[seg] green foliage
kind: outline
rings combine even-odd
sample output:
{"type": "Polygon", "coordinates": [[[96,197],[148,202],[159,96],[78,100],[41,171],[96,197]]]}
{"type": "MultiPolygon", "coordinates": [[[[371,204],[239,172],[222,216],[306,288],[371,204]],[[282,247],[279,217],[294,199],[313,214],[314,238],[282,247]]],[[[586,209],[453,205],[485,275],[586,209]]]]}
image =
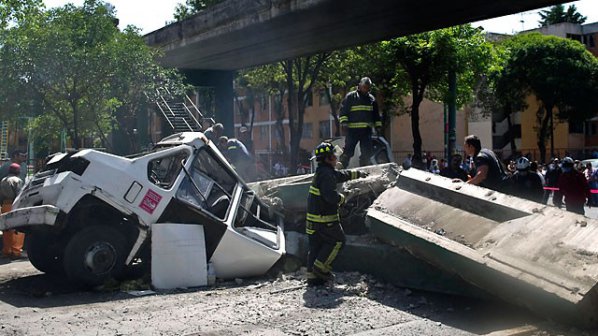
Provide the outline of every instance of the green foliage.
{"type": "Polygon", "coordinates": [[[57,142],[59,131],[43,125],[60,123],[77,147],[82,137],[97,138],[104,148],[112,149],[107,134],[116,129],[127,130],[156,87],[170,83],[181,88],[180,81],[176,74],[157,65],[155,52],[146,45],[136,29],[128,28],[121,33],[116,26],[114,14],[103,2],[96,0],[87,0],[81,8],[70,5],[29,16],[6,31],[0,44],[0,72],[4,78],[0,85],[0,113],[4,118],[8,115],[38,117],[45,122],[33,123],[37,126],[35,133],[57,142]]]}
{"type": "Polygon", "coordinates": [[[458,108],[473,100],[473,94],[482,75],[494,67],[493,63],[497,57],[493,51],[492,45],[486,41],[485,37],[481,31],[468,25],[462,25],[434,31],[402,37],[379,43],[383,54],[380,66],[393,76],[386,80],[385,105],[387,100],[393,105],[400,105],[402,98],[408,91],[411,95],[412,103],[409,111],[411,115],[411,125],[413,137],[414,160],[418,161],[421,157],[421,146],[422,142],[419,127],[419,106],[424,97],[437,101],[447,101],[450,93],[448,89],[448,74],[449,70],[455,71],[457,78],[457,93],[456,100],[458,108]]]}
{"type": "Polygon", "coordinates": [[[224,0],[186,0],[185,4],[178,3],[175,9],[174,17],[176,21],[182,21],[194,15],[200,11],[223,1],[224,0]]]}
{"type": "Polygon", "coordinates": [[[557,4],[559,5],[551,6],[549,9],[540,11],[539,14],[541,18],[539,22],[540,26],[542,27],[554,24],[565,22],[582,24],[586,21],[587,17],[581,15],[574,4],[570,5],[566,11],[563,4],[557,4]]]}
{"type": "MultiPolygon", "coordinates": [[[[530,94],[535,95],[541,105],[538,115],[538,145],[543,156],[550,125],[549,121],[554,107],[558,108],[558,118],[562,120],[577,121],[582,121],[594,115],[598,110],[598,61],[581,43],[572,40],[532,33],[515,36],[503,43],[508,55],[503,69],[497,74],[496,83],[497,96],[503,106],[511,106],[514,110],[518,110],[525,105],[524,98],[530,94]]],[[[542,156],[543,162],[546,157],[542,156]]]]}
{"type": "Polygon", "coordinates": [[[2,0],[0,3],[0,29],[5,29],[9,23],[12,23],[24,20],[26,17],[37,14],[43,7],[43,0],[2,0]]]}

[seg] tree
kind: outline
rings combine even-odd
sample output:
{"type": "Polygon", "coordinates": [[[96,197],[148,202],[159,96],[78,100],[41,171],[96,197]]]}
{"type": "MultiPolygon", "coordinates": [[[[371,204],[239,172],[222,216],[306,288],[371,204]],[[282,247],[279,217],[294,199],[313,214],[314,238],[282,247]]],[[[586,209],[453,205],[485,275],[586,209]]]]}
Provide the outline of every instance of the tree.
{"type": "MultiPolygon", "coordinates": [[[[515,108],[526,106],[524,99],[530,95],[534,95],[539,103],[539,108],[537,112],[537,143],[540,153],[542,162],[546,162],[546,140],[550,138],[553,143],[552,131],[554,126],[554,109],[558,119],[573,122],[583,121],[592,116],[598,111],[598,60],[578,42],[553,36],[545,36],[537,33],[517,35],[504,43],[508,54],[505,65],[498,75],[496,89],[498,98],[504,106],[515,108]]],[[[551,150],[554,156],[554,147],[552,143],[551,150]]]]}
{"type": "MultiPolygon", "coordinates": [[[[381,42],[386,69],[400,69],[393,72],[394,76],[388,80],[387,89],[400,95],[405,92],[410,92],[412,101],[409,111],[411,115],[411,126],[413,137],[413,159],[415,163],[421,163],[422,149],[422,141],[419,126],[419,106],[425,97],[438,101],[447,101],[449,96],[448,83],[448,73],[450,69],[457,74],[457,94],[456,101],[458,107],[472,100],[474,88],[480,77],[488,67],[492,59],[492,47],[486,40],[481,31],[468,25],[463,25],[394,39],[381,42]]],[[[401,97],[395,95],[395,101],[401,97]]]]}
{"type": "Polygon", "coordinates": [[[300,143],[303,131],[303,127],[305,110],[305,104],[308,93],[312,91],[314,85],[317,81],[322,66],[331,53],[319,53],[319,54],[287,60],[281,62],[286,77],[287,87],[287,102],[289,117],[290,141],[290,155],[289,164],[291,169],[297,166],[300,143]]]}
{"type": "Polygon", "coordinates": [[[272,105],[275,116],[275,135],[276,142],[275,149],[282,152],[286,158],[287,152],[287,146],[285,138],[285,132],[283,124],[285,115],[283,106],[287,83],[281,63],[273,63],[275,64],[265,65],[250,69],[242,70],[236,79],[238,90],[247,90],[251,91],[253,95],[265,95],[272,96],[274,100],[272,105]]]}
{"type": "Polygon", "coordinates": [[[175,9],[174,17],[176,21],[182,21],[189,18],[194,15],[200,11],[223,1],[224,0],[186,0],[185,4],[178,3],[175,9]]]}
{"type": "Polygon", "coordinates": [[[19,20],[2,35],[0,46],[0,73],[4,76],[0,86],[0,113],[32,117],[44,120],[44,124],[36,123],[39,127],[36,133],[57,139],[56,127],[64,129],[70,137],[75,147],[80,147],[82,138],[97,139],[97,144],[109,149],[114,148],[107,134],[118,128],[128,133],[130,122],[134,120],[158,85],[170,85],[183,89],[179,78],[173,71],[162,69],[156,62],[157,54],[145,45],[137,29],[130,27],[121,33],[115,25],[113,12],[102,1],[86,0],[82,7],[68,5],[19,20]],[[46,123],[54,128],[46,128],[46,123]]]}
{"type": "Polygon", "coordinates": [[[4,0],[0,2],[0,29],[5,29],[10,22],[14,22],[19,20],[23,20],[26,16],[34,15],[40,11],[43,7],[43,3],[42,0],[4,0]]]}
{"type": "Polygon", "coordinates": [[[587,17],[581,15],[577,10],[575,4],[569,5],[566,11],[563,4],[557,4],[559,5],[552,6],[548,9],[539,12],[541,19],[539,22],[541,28],[549,25],[565,22],[582,24],[586,21],[587,17]]]}

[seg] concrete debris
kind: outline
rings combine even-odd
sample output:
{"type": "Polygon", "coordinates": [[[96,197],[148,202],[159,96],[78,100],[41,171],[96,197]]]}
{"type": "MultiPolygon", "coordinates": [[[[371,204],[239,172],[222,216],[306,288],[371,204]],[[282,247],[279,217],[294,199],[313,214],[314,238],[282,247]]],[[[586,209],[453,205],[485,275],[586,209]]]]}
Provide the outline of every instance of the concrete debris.
{"type": "Polygon", "coordinates": [[[556,208],[544,206],[541,211],[535,211],[539,204],[471,185],[454,183],[448,179],[416,169],[402,171],[395,187],[386,190],[369,209],[367,215],[370,232],[380,240],[403,249],[440,270],[461,278],[470,284],[511,303],[525,307],[541,315],[578,325],[595,326],[598,322],[598,221],[556,208]]]}

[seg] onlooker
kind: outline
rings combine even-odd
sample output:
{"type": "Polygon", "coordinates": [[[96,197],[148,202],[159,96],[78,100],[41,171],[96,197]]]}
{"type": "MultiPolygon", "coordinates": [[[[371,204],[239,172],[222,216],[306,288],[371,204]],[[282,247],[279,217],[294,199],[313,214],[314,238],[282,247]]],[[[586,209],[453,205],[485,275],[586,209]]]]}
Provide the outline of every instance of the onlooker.
{"type": "Polygon", "coordinates": [[[220,136],[219,139],[217,146],[220,151],[226,156],[227,147],[228,141],[229,140],[227,136],[220,136]]]}
{"type": "Polygon", "coordinates": [[[593,170],[592,165],[589,161],[584,168],[583,166],[583,173],[587,181],[589,182],[593,173],[593,170]]]}
{"type": "Polygon", "coordinates": [[[542,202],[544,193],[543,190],[543,185],[542,181],[536,172],[533,172],[530,167],[530,161],[525,157],[521,157],[516,160],[516,171],[510,178],[511,186],[510,190],[512,195],[537,202],[542,202]]]}
{"type": "Polygon", "coordinates": [[[11,153],[11,161],[5,162],[0,168],[0,180],[7,176],[8,176],[9,168],[14,162],[20,166],[20,172],[19,176],[23,182],[25,181],[27,174],[27,153],[20,150],[16,150],[11,153]]]}
{"type": "Polygon", "coordinates": [[[446,177],[454,179],[458,179],[465,182],[469,179],[468,173],[461,167],[462,163],[462,156],[458,154],[453,154],[451,158],[449,166],[445,168],[440,171],[440,175],[446,177]]]}
{"type": "Polygon", "coordinates": [[[510,160],[507,166],[507,174],[512,175],[517,171],[516,166],[516,162],[514,160],[510,160]]]}
{"type": "Polygon", "coordinates": [[[239,138],[238,138],[245,146],[248,152],[252,155],[254,154],[253,141],[250,134],[249,129],[245,126],[241,126],[239,129],[239,138]]]}
{"type": "Polygon", "coordinates": [[[354,154],[355,147],[359,142],[361,153],[359,160],[360,166],[369,165],[371,156],[373,151],[372,144],[372,127],[375,127],[378,134],[382,134],[382,122],[379,114],[378,105],[374,96],[369,92],[373,82],[367,77],[363,77],[360,81],[357,89],[348,93],[342,101],[339,120],[345,134],[345,146],[339,160],[344,168],[348,167],[349,161],[354,154]]]}
{"type": "Polygon", "coordinates": [[[448,167],[448,165],[445,159],[443,157],[439,162],[439,166],[440,170],[442,170],[447,167],[448,167]]]}
{"type": "Polygon", "coordinates": [[[402,163],[402,167],[405,169],[410,169],[412,165],[412,155],[410,154],[409,153],[405,159],[404,159],[402,163]]]}
{"type": "MultiPolygon", "coordinates": [[[[19,193],[23,185],[23,181],[19,176],[21,172],[21,166],[17,163],[12,163],[9,167],[7,176],[0,181],[0,193],[1,211],[3,214],[12,210],[12,204],[14,200],[19,193]]],[[[23,245],[25,236],[24,233],[20,233],[15,230],[3,230],[3,245],[2,254],[6,257],[13,259],[21,258],[23,245]]]]}
{"type": "Polygon", "coordinates": [[[558,180],[562,172],[561,168],[559,164],[560,162],[558,158],[553,158],[548,167],[545,178],[546,182],[546,188],[543,199],[543,204],[547,204],[548,199],[552,192],[553,199],[553,203],[556,207],[560,207],[562,204],[562,195],[560,191],[556,190],[558,180]]]}
{"type": "Polygon", "coordinates": [[[505,186],[504,182],[506,175],[500,162],[495,153],[488,149],[482,148],[480,139],[474,135],[470,135],[465,138],[464,145],[464,150],[467,155],[472,157],[474,161],[476,171],[475,174],[467,183],[481,186],[498,191],[502,191],[505,186]]]}
{"type": "MultiPolygon", "coordinates": [[[[595,169],[592,174],[590,178],[589,183],[590,190],[597,190],[598,188],[598,169],[595,169]]],[[[592,206],[598,206],[598,193],[591,193],[590,204],[592,206]]]]}
{"type": "Polygon", "coordinates": [[[537,161],[531,161],[530,159],[530,171],[531,173],[535,173],[539,177],[541,181],[542,187],[546,184],[544,176],[539,170],[537,161]]]}
{"type": "Polygon", "coordinates": [[[223,135],[224,129],[223,125],[221,123],[217,123],[207,129],[203,132],[206,137],[211,141],[215,143],[216,143],[219,138],[223,135]]]}
{"type": "Polygon", "coordinates": [[[437,159],[432,159],[431,162],[430,167],[429,169],[431,173],[438,174],[440,173],[440,168],[437,159]]]}
{"type": "Polygon", "coordinates": [[[569,211],[584,215],[584,206],[586,202],[586,198],[590,199],[590,193],[588,183],[583,174],[574,168],[574,161],[569,157],[565,157],[562,162],[562,173],[559,177],[557,184],[557,187],[563,195],[567,211],[569,211]]]}

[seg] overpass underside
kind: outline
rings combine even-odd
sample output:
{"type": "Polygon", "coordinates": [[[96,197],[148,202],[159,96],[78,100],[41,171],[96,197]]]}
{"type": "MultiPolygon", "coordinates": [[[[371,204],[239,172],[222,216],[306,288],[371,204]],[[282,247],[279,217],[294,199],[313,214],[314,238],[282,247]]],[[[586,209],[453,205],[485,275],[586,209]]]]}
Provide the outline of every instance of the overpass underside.
{"type": "Polygon", "coordinates": [[[564,2],[560,0],[508,0],[496,1],[462,0],[451,1],[439,0],[380,0],[376,1],[338,0],[227,0],[185,21],[172,24],[147,35],[146,40],[149,45],[160,47],[165,51],[164,64],[182,69],[225,70],[235,70],[324,51],[328,51],[450,26],[514,13],[564,2]]]}

